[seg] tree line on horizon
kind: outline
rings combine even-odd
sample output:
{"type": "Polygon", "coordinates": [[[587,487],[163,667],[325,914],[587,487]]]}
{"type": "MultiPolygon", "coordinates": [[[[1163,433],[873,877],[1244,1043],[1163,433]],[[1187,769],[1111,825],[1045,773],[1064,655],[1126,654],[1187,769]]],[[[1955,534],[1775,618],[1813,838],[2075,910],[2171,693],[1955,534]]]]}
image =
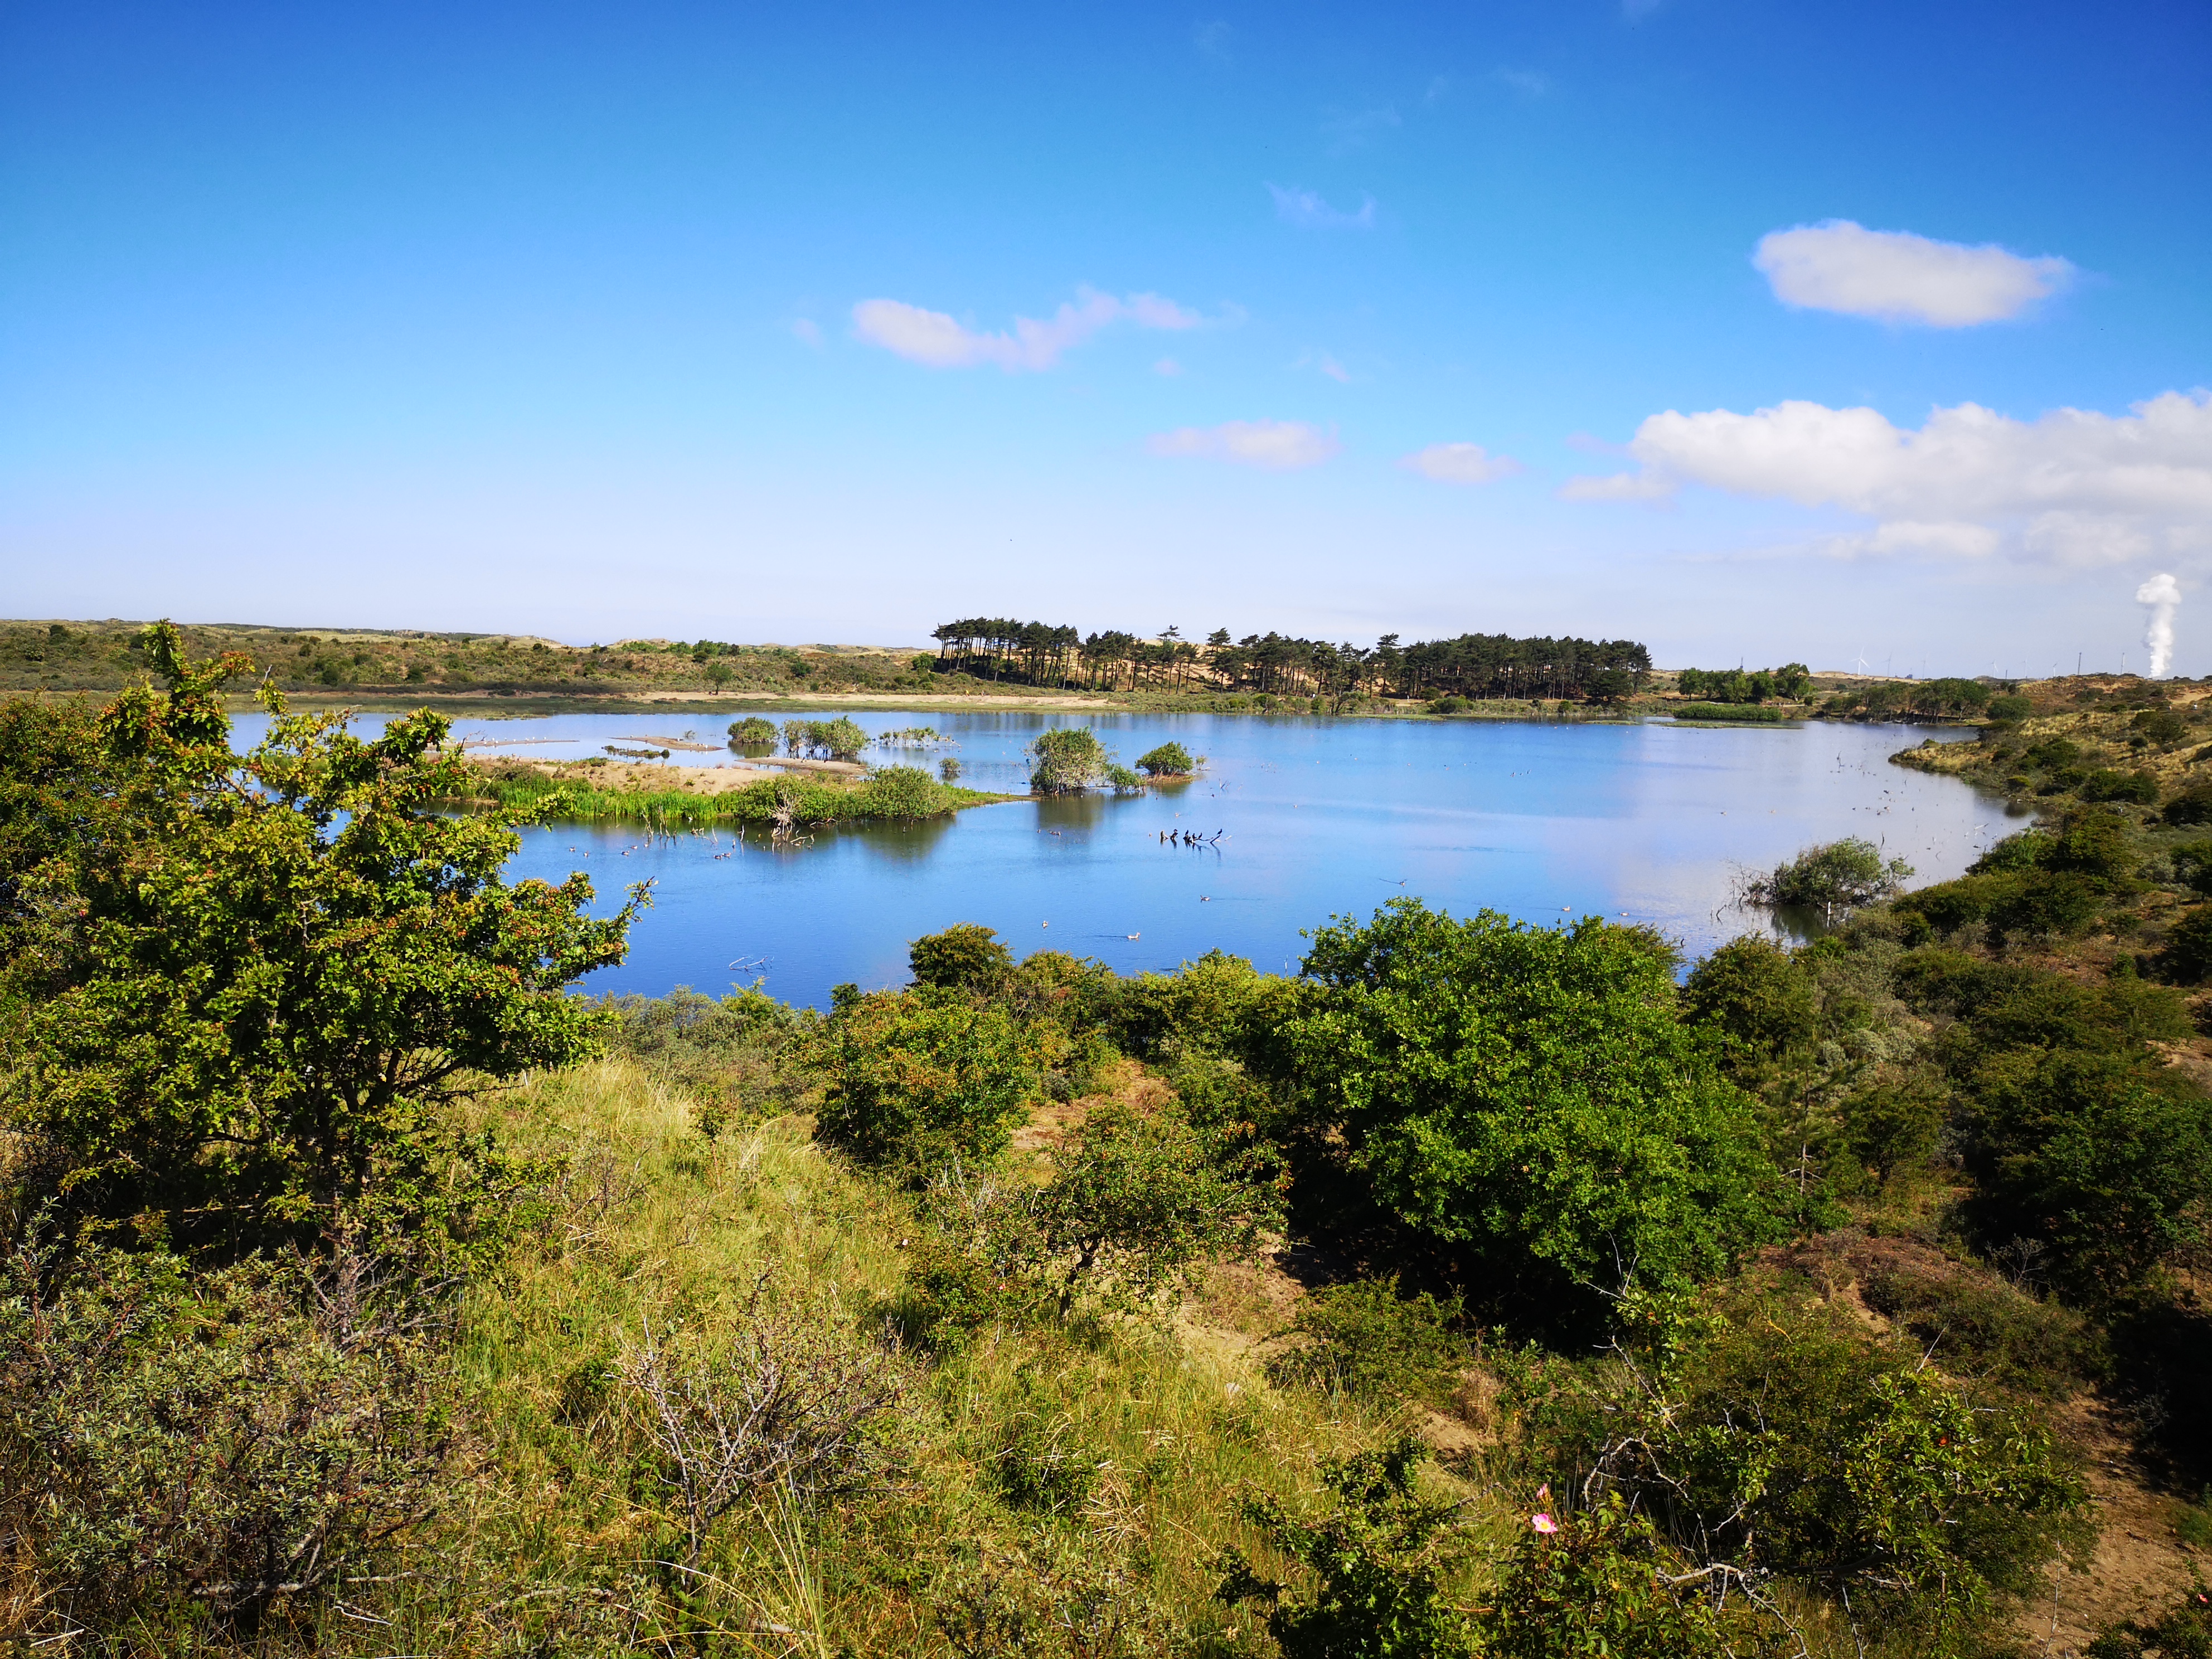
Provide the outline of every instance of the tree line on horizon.
{"type": "Polygon", "coordinates": [[[1413,697],[1560,698],[1613,700],[1640,688],[1651,671],[1650,653],[1640,641],[1468,633],[1453,638],[1401,644],[1396,634],[1383,635],[1372,647],[1266,633],[1235,638],[1223,627],[1200,641],[1184,639],[1176,626],[1149,640],[1119,629],[1085,634],[1073,626],[978,617],[945,623],[932,630],[939,647],[938,670],[995,681],[1097,690],[1211,690],[1340,699],[1363,695],[1413,697]]]}

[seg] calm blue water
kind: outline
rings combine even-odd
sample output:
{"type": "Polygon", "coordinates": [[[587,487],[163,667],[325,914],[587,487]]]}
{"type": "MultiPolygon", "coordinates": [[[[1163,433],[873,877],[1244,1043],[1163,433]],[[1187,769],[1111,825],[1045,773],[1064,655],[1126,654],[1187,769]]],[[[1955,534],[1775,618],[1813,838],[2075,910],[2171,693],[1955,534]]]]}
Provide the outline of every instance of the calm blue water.
{"type": "MultiPolygon", "coordinates": [[[[933,751],[870,750],[869,757],[927,764],[955,755],[974,787],[1022,789],[1021,750],[1047,725],[1090,724],[1125,763],[1170,737],[1210,761],[1200,780],[1135,797],[1026,800],[973,809],[929,824],[842,829],[786,851],[715,833],[652,842],[635,830],[560,824],[528,830],[513,873],[557,880],[580,869],[611,908],[630,883],[654,880],[653,906],[635,925],[629,961],[593,978],[589,988],[662,993],[678,984],[713,992],[763,975],[772,995],[824,1006],[833,983],[902,983],[908,941],[957,921],[988,924],[1020,955],[1048,947],[1101,959],[1121,972],[1168,969],[1218,946],[1277,972],[1297,967],[1301,933],[1340,913],[1363,915],[1401,892],[1462,915],[1486,906],[1535,921],[1596,914],[1656,925],[1695,955],[1768,921],[1728,904],[1739,870],[1768,868],[1809,844],[1856,834],[1917,866],[1916,884],[1956,876],[1985,844],[2010,831],[2002,802],[1958,782],[1888,765],[1887,756],[1929,735],[1925,728],[1831,726],[1707,729],[1661,723],[1590,726],[1187,715],[918,714],[852,714],[871,733],[927,722],[955,741],[933,751]],[[1218,847],[1195,849],[1161,843],[1166,828],[1223,834],[1218,847]]],[[[716,742],[731,717],[693,713],[459,721],[458,734],[520,757],[596,755],[606,742],[685,736],[716,742]]],[[[678,753],[668,764],[720,764],[726,755],[678,753]]],[[[240,743],[258,738],[264,720],[240,719],[240,743]]]]}

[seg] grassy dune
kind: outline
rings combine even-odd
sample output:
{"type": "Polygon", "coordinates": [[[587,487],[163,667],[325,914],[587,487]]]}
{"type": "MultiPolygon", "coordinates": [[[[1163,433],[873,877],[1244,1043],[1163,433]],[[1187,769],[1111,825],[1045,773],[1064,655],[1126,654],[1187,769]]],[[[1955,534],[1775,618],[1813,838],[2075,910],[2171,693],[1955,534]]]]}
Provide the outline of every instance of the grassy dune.
{"type": "MultiPolygon", "coordinates": [[[[917,1224],[896,1189],[857,1177],[811,1140],[808,1118],[787,1115],[706,1138],[690,1096],[635,1063],[617,1058],[546,1080],[503,1103],[501,1134],[570,1160],[567,1207],[539,1249],[469,1298],[456,1362],[465,1416],[483,1426],[477,1504],[445,1541],[404,1626],[377,1634],[377,1652],[506,1651],[526,1630],[556,1645],[614,1635],[653,1650],[685,1625],[704,1650],[790,1654],[1025,1651],[1096,1653],[1265,1651],[1249,1613],[1213,1601],[1224,1545],[1266,1553],[1240,1510],[1259,1491],[1304,1501],[1319,1458],[1377,1441],[1388,1424],[1346,1401],[1266,1384],[1253,1339],[1269,1334],[1269,1315],[1225,1297],[1174,1328],[1134,1321],[994,1329],[969,1351],[935,1360],[896,1354],[906,1395],[880,1489],[817,1510],[802,1528],[767,1508],[731,1516],[691,1574],[672,1569],[683,1546],[672,1496],[641,1473],[641,1423],[607,1380],[647,1334],[711,1340],[744,1321],[754,1287],[845,1342],[879,1343],[917,1224]],[[1058,1512],[1008,1498],[1005,1460],[1015,1443],[1067,1462],[1078,1497],[1058,1512]],[[962,1647],[957,1635],[1023,1616],[1063,1627],[1032,1648],[962,1647]],[[507,1606],[495,1617],[470,1605],[477,1585],[507,1606]],[[1071,1623],[1114,1626],[1077,1641],[1071,1623]],[[523,1618],[515,1596],[539,1598],[523,1618]]],[[[1437,1487],[1469,1498],[1473,1489],[1432,1470],[1437,1487]]]]}

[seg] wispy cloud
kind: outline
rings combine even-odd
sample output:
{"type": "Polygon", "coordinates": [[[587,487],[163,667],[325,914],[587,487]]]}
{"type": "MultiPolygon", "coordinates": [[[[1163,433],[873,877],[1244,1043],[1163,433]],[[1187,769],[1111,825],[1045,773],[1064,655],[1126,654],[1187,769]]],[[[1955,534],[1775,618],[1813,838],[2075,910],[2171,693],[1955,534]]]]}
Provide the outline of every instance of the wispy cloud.
{"type": "Polygon", "coordinates": [[[1464,441],[1434,443],[1399,460],[1399,466],[1437,482],[1460,485],[1485,485],[1522,471],[1522,463],[1509,456],[1490,454],[1481,445],[1464,441]]]}
{"type": "Polygon", "coordinates": [[[788,325],[792,336],[811,347],[819,348],[823,343],[823,335],[818,325],[810,319],[801,318],[791,322],[788,325]]]}
{"type": "Polygon", "coordinates": [[[1197,50],[1203,54],[1221,60],[1226,60],[1230,44],[1235,31],[1225,20],[1214,19],[1201,21],[1194,28],[1193,41],[1197,50]]]}
{"type": "Polygon", "coordinates": [[[1534,70],[1500,67],[1492,72],[1492,79],[1522,97],[1533,100],[1546,95],[1553,88],[1553,82],[1550,76],[1534,70]]]}
{"type": "Polygon", "coordinates": [[[1158,375],[1168,378],[1180,377],[1186,372],[1182,365],[1172,356],[1164,356],[1152,364],[1152,372],[1158,375]]]}
{"type": "Polygon", "coordinates": [[[1958,558],[2006,551],[2028,561],[2079,568],[2143,559],[2212,563],[2212,393],[2168,392],[2117,416],[2065,408],[2024,422],[1972,404],[1933,410],[1920,429],[1899,428],[1877,410],[1791,401],[1742,416],[1723,409],[1687,415],[1671,410],[1646,418],[1630,447],[1640,471],[1571,480],[1559,494],[1571,500],[1666,500],[1681,484],[1701,484],[1739,495],[1838,508],[1875,520],[1870,529],[1832,538],[1821,550],[1849,556],[1917,553],[1958,558]]]}
{"type": "Polygon", "coordinates": [[[1274,201],[1277,215],[1283,222],[1302,228],[1371,230],[1376,222],[1376,204],[1372,197],[1363,195],[1362,206],[1355,212],[1346,212],[1332,207],[1317,191],[1302,188],[1288,188],[1270,183],[1266,186],[1274,201]]]}
{"type": "Polygon", "coordinates": [[[1297,470],[1320,465],[1338,453],[1340,447],[1335,436],[1305,422],[1264,419],[1252,422],[1232,421],[1211,428],[1183,428],[1152,436],[1146,445],[1151,453],[1161,457],[1212,459],[1270,471],[1297,470]]]}
{"type": "Polygon", "coordinates": [[[1341,384],[1350,384],[1353,376],[1330,354],[1324,352],[1320,354],[1316,366],[1318,373],[1341,384]]]}
{"type": "Polygon", "coordinates": [[[1329,153],[1340,155],[1365,147],[1385,131],[1402,125],[1401,118],[1395,106],[1384,106],[1353,112],[1332,112],[1322,123],[1322,131],[1328,140],[1329,153]]]}
{"type": "Polygon", "coordinates": [[[2013,318],[2068,285],[2076,273],[2069,261],[2056,257],[2025,258],[1990,243],[1977,246],[1937,240],[1911,233],[1869,230],[1850,220],[1834,220],[1771,233],[1758,243],[1752,262],[1767,278],[1777,298],[1793,307],[1942,328],[1966,327],[2013,318]]]}
{"type": "Polygon", "coordinates": [[[931,368],[966,368],[991,363],[1006,372],[1038,372],[1055,367],[1061,354],[1122,319],[1151,330],[1183,331],[1199,327],[1205,319],[1165,297],[1146,292],[1119,297],[1083,288],[1073,302],[1065,302],[1046,320],[1017,317],[1010,332],[981,332],[968,327],[950,314],[882,297],[856,303],[852,314],[855,338],[931,368]]]}

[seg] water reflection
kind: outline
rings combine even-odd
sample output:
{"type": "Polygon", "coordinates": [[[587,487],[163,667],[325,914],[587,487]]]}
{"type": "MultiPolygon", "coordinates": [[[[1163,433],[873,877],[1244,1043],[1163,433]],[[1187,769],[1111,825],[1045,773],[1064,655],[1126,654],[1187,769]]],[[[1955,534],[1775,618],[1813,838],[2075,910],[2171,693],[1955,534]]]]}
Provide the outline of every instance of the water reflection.
{"type": "MultiPolygon", "coordinates": [[[[852,714],[871,733],[927,722],[948,735],[967,783],[987,789],[1021,787],[1024,750],[1047,726],[1090,723],[1125,762],[1170,738],[1212,758],[1201,778],[1132,795],[1018,801],[928,823],[822,830],[803,848],[772,851],[757,833],[740,842],[726,830],[656,841],[631,826],[555,825],[528,832],[515,873],[557,878],[583,869],[609,908],[630,881],[655,878],[655,906],[635,927],[629,961],[594,978],[592,988],[661,992],[679,982],[710,991],[763,972],[775,995],[820,1004],[836,982],[899,982],[908,939],[960,921],[994,926],[1020,955],[1048,945],[1097,956],[1121,972],[1166,968],[1220,947],[1277,972],[1296,967],[1307,929],[1335,915],[1363,915],[1401,892],[1462,915],[1486,906],[1540,922],[1594,913],[1656,925],[1695,954],[1746,930],[1809,937],[1820,920],[1743,911],[1732,902],[1741,872],[1769,869],[1812,843],[1856,834],[1915,865],[1920,883],[1949,878],[2009,828],[2002,804],[1957,781],[1888,765],[1887,757],[1928,734],[1905,727],[1693,728],[1662,724],[1444,723],[1187,715],[931,714],[852,714]],[[1222,837],[1203,848],[1182,844],[1183,831],[1222,837]]],[[[609,741],[693,729],[718,739],[730,715],[632,714],[459,723],[464,737],[506,740],[499,753],[562,757],[595,754],[609,741]]],[[[672,755],[670,768],[732,763],[718,751],[672,755]]],[[[908,763],[913,751],[875,749],[870,757],[908,763]]]]}

